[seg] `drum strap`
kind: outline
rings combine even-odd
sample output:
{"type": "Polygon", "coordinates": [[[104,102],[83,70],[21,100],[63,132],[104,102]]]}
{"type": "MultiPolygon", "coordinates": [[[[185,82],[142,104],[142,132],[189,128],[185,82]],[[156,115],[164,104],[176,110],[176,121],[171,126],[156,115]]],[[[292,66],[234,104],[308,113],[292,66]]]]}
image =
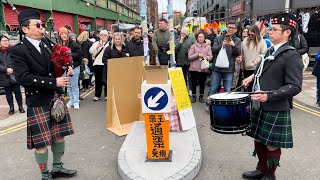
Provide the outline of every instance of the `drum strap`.
{"type": "MultiPolygon", "coordinates": [[[[281,46],[272,56],[272,52],[274,51],[273,47],[269,48],[266,52],[265,54],[260,55],[261,59],[262,59],[259,67],[254,77],[254,82],[252,87],[252,91],[261,90],[260,83],[260,78],[263,72],[264,66],[265,61],[268,60],[272,61],[273,60],[280,54],[284,51],[289,50],[295,50],[295,48],[291,46],[281,46]]],[[[260,102],[254,101],[252,102],[253,106],[255,109],[259,109],[260,107],[260,102]]]]}

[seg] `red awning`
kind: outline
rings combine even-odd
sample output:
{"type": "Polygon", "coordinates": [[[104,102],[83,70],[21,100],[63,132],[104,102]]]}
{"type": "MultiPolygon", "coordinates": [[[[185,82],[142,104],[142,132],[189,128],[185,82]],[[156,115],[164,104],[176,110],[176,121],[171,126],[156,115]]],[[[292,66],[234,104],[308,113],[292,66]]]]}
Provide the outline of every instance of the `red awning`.
{"type": "Polygon", "coordinates": [[[66,13],[57,11],[53,11],[53,18],[55,26],[58,32],[58,29],[65,26],[65,25],[69,25],[73,28],[71,29],[74,30],[73,15],[71,14],[66,13]]]}
{"type": "Polygon", "coordinates": [[[96,25],[100,27],[104,27],[104,19],[96,18],[96,25]]]}
{"type": "Polygon", "coordinates": [[[92,22],[92,18],[88,17],[80,16],[78,16],[78,21],[81,23],[91,23],[92,22]]]}
{"type": "MultiPolygon", "coordinates": [[[[7,3],[4,3],[4,15],[5,23],[8,29],[8,30],[12,31],[13,30],[19,26],[18,20],[18,16],[7,3]]],[[[20,6],[15,6],[18,12],[20,12],[26,9],[30,7],[20,6]]],[[[44,20],[44,14],[43,10],[38,10],[40,13],[40,19],[43,20],[44,20]]]]}

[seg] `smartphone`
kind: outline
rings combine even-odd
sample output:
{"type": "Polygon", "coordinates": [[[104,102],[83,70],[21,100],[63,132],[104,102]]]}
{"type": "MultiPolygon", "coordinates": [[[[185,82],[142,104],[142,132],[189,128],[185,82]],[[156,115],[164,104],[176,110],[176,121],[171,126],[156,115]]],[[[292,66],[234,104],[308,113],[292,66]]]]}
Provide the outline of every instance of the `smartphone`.
{"type": "Polygon", "coordinates": [[[224,40],[230,42],[231,40],[231,39],[230,35],[225,35],[224,40]]]}

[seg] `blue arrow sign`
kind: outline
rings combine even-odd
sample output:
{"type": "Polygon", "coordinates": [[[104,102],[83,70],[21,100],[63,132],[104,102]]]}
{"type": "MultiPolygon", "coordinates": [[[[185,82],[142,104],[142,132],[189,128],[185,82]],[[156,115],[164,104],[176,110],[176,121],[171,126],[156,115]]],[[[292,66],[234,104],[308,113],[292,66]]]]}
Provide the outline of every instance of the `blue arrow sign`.
{"type": "Polygon", "coordinates": [[[168,102],[168,96],[166,92],[162,89],[158,87],[153,87],[146,91],[144,98],[144,102],[146,106],[150,109],[154,111],[159,111],[163,109],[167,106],[168,102]]]}

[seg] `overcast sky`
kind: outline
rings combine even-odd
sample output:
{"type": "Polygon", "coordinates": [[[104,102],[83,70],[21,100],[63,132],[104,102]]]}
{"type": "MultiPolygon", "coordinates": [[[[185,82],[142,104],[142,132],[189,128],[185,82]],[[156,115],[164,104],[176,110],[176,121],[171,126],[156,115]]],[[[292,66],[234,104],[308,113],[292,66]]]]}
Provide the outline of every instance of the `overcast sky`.
{"type": "MultiPolygon", "coordinates": [[[[183,13],[187,10],[185,10],[186,8],[185,1],[187,0],[172,0],[173,4],[173,10],[179,10],[183,13]]],[[[168,0],[158,0],[158,7],[159,5],[158,9],[159,13],[163,12],[167,12],[167,8],[168,0]]]]}

